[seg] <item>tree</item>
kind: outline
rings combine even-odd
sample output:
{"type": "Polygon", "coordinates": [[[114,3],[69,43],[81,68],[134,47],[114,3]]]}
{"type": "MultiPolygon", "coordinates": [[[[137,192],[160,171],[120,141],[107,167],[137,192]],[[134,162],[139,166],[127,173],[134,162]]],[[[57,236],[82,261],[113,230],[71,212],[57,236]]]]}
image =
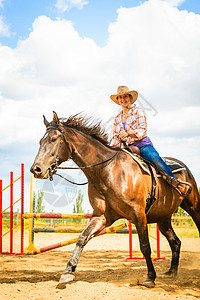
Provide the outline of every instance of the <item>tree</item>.
{"type": "Polygon", "coordinates": [[[73,207],[73,213],[84,213],[84,211],[82,207],[83,197],[85,195],[81,194],[81,190],[79,190],[78,195],[77,199],[76,197],[76,202],[73,207]]]}
{"type": "Polygon", "coordinates": [[[43,192],[40,190],[38,190],[38,193],[36,199],[36,211],[37,213],[41,213],[44,212],[45,205],[43,205],[43,192]]]}
{"type": "Polygon", "coordinates": [[[178,211],[173,215],[177,216],[188,216],[188,214],[180,207],[178,207],[178,211]]]}

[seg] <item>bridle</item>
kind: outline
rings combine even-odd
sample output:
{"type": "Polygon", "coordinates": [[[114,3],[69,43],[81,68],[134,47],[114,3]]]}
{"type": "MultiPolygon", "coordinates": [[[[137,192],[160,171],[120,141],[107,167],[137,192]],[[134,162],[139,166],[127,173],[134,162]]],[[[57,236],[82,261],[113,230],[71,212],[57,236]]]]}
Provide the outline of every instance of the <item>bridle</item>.
{"type": "Polygon", "coordinates": [[[81,183],[76,183],[69,180],[59,174],[57,174],[57,170],[60,169],[85,169],[97,166],[104,164],[108,162],[111,162],[118,153],[118,151],[111,157],[110,158],[98,163],[90,165],[77,167],[58,167],[60,156],[61,149],[64,141],[70,153],[70,158],[69,156],[68,160],[72,158],[72,154],[73,154],[72,148],[67,140],[66,140],[63,129],[59,128],[59,126],[53,125],[49,125],[47,128],[46,132],[48,132],[51,130],[58,130],[61,134],[61,138],[58,152],[55,162],[50,166],[49,171],[49,177],[50,181],[53,181],[53,175],[56,175],[60,177],[73,184],[80,185],[84,185],[88,183],[89,182],[81,183]]]}
{"type": "MultiPolygon", "coordinates": [[[[53,181],[53,175],[55,175],[57,171],[56,170],[58,167],[59,160],[60,158],[60,154],[63,142],[63,140],[64,140],[69,150],[70,154],[71,155],[72,155],[71,149],[70,148],[69,143],[66,139],[64,133],[64,131],[57,126],[49,125],[47,128],[46,132],[48,133],[51,130],[57,130],[61,133],[61,137],[58,153],[56,157],[56,159],[54,163],[50,166],[49,171],[49,177],[50,181],[53,181]]],[[[69,157],[71,158],[71,156],[69,157]]]]}

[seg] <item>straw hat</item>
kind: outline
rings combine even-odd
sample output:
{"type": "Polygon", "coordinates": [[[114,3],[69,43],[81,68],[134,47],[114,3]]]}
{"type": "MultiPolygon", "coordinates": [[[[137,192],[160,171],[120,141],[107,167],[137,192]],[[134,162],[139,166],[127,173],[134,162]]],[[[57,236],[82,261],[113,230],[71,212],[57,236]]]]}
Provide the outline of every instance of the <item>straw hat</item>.
{"type": "Polygon", "coordinates": [[[129,88],[126,86],[119,86],[117,89],[117,94],[115,95],[111,95],[110,97],[116,104],[120,105],[119,103],[118,96],[128,94],[132,96],[131,103],[132,104],[136,101],[138,96],[138,92],[136,91],[129,91],[129,88]]]}

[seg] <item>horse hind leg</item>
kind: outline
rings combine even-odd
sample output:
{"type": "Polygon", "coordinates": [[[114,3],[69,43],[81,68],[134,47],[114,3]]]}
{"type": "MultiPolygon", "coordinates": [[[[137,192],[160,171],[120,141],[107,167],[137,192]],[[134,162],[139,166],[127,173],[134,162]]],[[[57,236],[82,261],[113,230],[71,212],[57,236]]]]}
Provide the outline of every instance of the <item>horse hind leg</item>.
{"type": "Polygon", "coordinates": [[[144,286],[149,287],[149,288],[154,287],[155,283],[154,282],[156,277],[156,273],[151,259],[151,251],[148,234],[148,230],[146,216],[144,213],[144,215],[140,215],[137,217],[136,215],[136,218],[135,223],[139,239],[141,251],[145,258],[148,270],[148,274],[146,279],[143,283],[144,286]]]}
{"type": "Polygon", "coordinates": [[[84,247],[91,238],[95,235],[102,231],[108,225],[106,221],[106,219],[104,215],[102,215],[98,217],[92,217],[89,222],[87,226],[80,235],[77,242],[74,250],[67,264],[67,266],[60,279],[60,283],[66,283],[74,280],[74,276],[73,273],[75,270],[84,247]]]}
{"type": "Polygon", "coordinates": [[[172,276],[176,276],[177,274],[179,262],[180,252],[181,242],[175,233],[172,227],[171,222],[171,217],[168,219],[158,223],[159,230],[160,230],[162,234],[166,237],[170,246],[172,253],[171,265],[169,271],[163,274],[165,275],[172,276]]]}

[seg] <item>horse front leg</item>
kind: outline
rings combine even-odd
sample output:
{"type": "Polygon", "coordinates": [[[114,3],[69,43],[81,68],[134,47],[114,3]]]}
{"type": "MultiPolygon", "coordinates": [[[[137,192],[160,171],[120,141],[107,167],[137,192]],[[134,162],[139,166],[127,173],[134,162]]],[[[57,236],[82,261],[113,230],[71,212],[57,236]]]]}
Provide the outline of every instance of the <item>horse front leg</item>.
{"type": "Polygon", "coordinates": [[[106,219],[104,215],[100,215],[102,216],[92,216],[87,226],[84,230],[80,235],[78,239],[74,250],[67,264],[67,266],[60,279],[60,283],[66,283],[73,280],[75,276],[73,274],[77,266],[80,257],[84,247],[91,238],[101,232],[106,226],[106,219]]]}
{"type": "Polygon", "coordinates": [[[139,238],[141,252],[145,258],[148,270],[148,274],[146,279],[143,283],[143,285],[150,288],[150,287],[154,287],[155,283],[154,282],[156,277],[156,273],[151,259],[151,251],[148,233],[147,221],[145,213],[142,213],[137,216],[136,217],[135,223],[139,238]]]}

